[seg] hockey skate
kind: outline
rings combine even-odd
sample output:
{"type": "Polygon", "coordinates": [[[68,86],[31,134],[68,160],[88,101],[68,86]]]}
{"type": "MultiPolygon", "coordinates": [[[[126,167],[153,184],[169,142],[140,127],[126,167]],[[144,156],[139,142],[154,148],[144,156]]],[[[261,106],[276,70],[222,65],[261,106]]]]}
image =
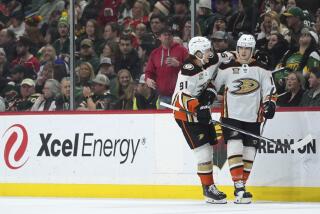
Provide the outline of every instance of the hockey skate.
{"type": "Polygon", "coordinates": [[[235,195],[235,199],[234,203],[237,204],[247,204],[251,203],[252,199],[252,194],[250,192],[246,192],[245,186],[243,182],[244,181],[238,181],[234,183],[235,188],[234,195],[235,195]]]}
{"type": "Polygon", "coordinates": [[[226,196],[226,194],[218,190],[216,186],[213,184],[209,186],[203,185],[203,194],[207,203],[219,204],[223,204],[227,203],[226,196]]]}

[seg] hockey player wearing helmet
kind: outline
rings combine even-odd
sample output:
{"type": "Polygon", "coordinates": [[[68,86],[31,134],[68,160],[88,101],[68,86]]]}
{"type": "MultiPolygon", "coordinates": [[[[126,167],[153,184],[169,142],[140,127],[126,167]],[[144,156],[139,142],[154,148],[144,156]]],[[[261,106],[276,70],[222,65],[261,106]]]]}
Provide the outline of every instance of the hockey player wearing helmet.
{"type": "MultiPolygon", "coordinates": [[[[264,118],[269,119],[273,118],[275,111],[275,103],[276,99],[275,95],[269,92],[275,92],[275,88],[271,73],[263,65],[252,58],[255,46],[255,38],[251,35],[243,34],[237,42],[237,58],[225,64],[220,65],[217,76],[215,80],[215,85],[218,91],[225,84],[223,107],[221,117],[222,122],[242,129],[260,135],[260,125],[264,118]]],[[[223,128],[223,133],[224,139],[227,144],[227,154],[230,171],[235,189],[234,193],[235,197],[235,203],[251,203],[252,198],[252,194],[246,191],[245,185],[247,181],[251,171],[255,157],[257,148],[260,142],[255,138],[245,135],[229,129],[223,128]]]]}
{"type": "Polygon", "coordinates": [[[183,65],[179,73],[172,101],[173,105],[181,109],[195,113],[193,115],[187,114],[180,111],[174,111],[174,116],[183,133],[188,144],[194,153],[198,164],[197,173],[201,181],[203,189],[203,194],[207,202],[212,203],[226,203],[226,195],[222,192],[218,190],[214,183],[213,174],[213,150],[212,145],[216,143],[216,135],[213,124],[211,124],[211,106],[215,98],[216,94],[212,81],[216,73],[218,67],[222,61],[229,61],[234,56],[229,53],[217,54],[212,51],[211,47],[211,43],[207,38],[198,36],[191,39],[188,44],[189,56],[183,65]]]}

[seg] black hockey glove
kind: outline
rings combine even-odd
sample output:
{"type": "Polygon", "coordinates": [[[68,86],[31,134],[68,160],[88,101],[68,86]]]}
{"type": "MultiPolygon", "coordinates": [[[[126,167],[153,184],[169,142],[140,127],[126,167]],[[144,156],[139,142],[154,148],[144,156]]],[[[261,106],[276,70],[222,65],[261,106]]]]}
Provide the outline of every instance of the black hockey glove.
{"type": "Polygon", "coordinates": [[[200,104],[200,105],[205,106],[205,105],[209,106],[212,105],[216,96],[215,90],[211,88],[209,88],[207,89],[201,93],[201,94],[198,99],[200,104]]]}
{"type": "Polygon", "coordinates": [[[264,111],[264,117],[267,119],[272,119],[274,116],[276,108],[276,104],[274,102],[270,101],[266,101],[266,103],[265,101],[263,105],[264,111]]]}
{"type": "Polygon", "coordinates": [[[209,124],[211,120],[211,115],[210,108],[209,106],[205,106],[199,105],[197,108],[196,112],[197,114],[197,119],[199,123],[205,124],[209,124]]]}

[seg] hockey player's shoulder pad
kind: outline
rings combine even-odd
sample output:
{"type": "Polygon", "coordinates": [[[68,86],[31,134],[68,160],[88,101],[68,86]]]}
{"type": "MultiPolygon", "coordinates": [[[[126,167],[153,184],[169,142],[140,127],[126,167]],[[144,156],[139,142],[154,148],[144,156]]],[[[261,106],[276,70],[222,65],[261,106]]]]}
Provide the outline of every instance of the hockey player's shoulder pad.
{"type": "Polygon", "coordinates": [[[181,69],[181,74],[187,76],[193,76],[197,74],[202,71],[199,67],[194,65],[190,60],[186,60],[181,69]]]}
{"type": "Polygon", "coordinates": [[[251,67],[253,66],[261,68],[265,70],[269,70],[268,66],[259,61],[255,60],[253,62],[248,65],[251,67]]]}
{"type": "Polygon", "coordinates": [[[231,62],[225,63],[220,64],[219,69],[223,70],[227,69],[231,67],[241,67],[241,64],[233,59],[231,60],[229,61],[231,62]]]}

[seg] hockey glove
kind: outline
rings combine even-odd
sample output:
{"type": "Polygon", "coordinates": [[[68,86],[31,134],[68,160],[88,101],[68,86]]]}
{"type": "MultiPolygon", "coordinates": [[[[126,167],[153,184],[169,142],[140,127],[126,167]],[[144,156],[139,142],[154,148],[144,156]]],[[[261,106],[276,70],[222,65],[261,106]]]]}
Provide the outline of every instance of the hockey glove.
{"type": "Polygon", "coordinates": [[[198,99],[200,104],[200,105],[205,106],[205,105],[209,106],[212,105],[216,96],[216,94],[215,90],[211,88],[207,88],[206,90],[202,92],[198,99]]]}
{"type": "Polygon", "coordinates": [[[272,119],[274,116],[276,108],[276,104],[274,102],[270,101],[266,101],[266,103],[265,101],[263,105],[264,111],[264,117],[267,119],[272,119]]]}
{"type": "Polygon", "coordinates": [[[208,106],[203,106],[199,105],[197,108],[196,112],[197,114],[197,119],[199,123],[205,124],[209,124],[211,120],[211,116],[210,107],[208,106]]]}

